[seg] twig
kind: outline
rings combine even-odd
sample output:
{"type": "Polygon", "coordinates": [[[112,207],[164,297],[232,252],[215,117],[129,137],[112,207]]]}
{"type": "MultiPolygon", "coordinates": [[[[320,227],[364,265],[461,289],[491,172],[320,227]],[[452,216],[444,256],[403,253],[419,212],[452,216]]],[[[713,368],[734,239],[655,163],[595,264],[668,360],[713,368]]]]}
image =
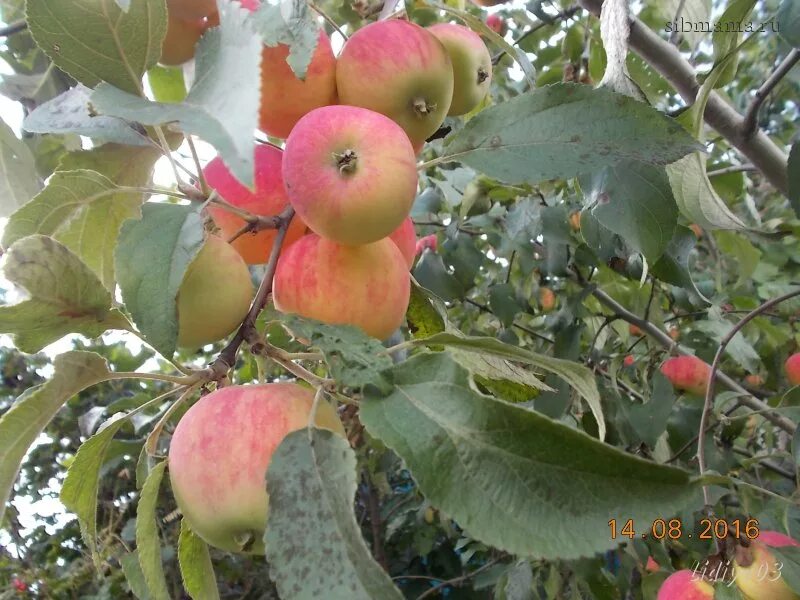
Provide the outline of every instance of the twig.
{"type": "MultiPolygon", "coordinates": [[[[561,20],[566,20],[574,16],[577,12],[581,10],[581,6],[575,5],[564,10],[556,15],[549,21],[542,21],[534,25],[521,34],[517,39],[513,41],[512,46],[516,46],[529,36],[545,27],[556,23],[561,20]]],[[[492,59],[492,64],[497,65],[504,55],[507,53],[505,49],[501,49],[492,59]]]]}
{"type": "MultiPolygon", "coordinates": [[[[548,343],[552,344],[556,343],[552,339],[529,328],[512,322],[512,326],[517,328],[531,335],[548,343]]],[[[494,314],[492,310],[487,306],[465,297],[466,302],[474,306],[480,310],[490,314],[494,314]]]]}
{"type": "Polygon", "coordinates": [[[754,171],[758,169],[752,164],[746,163],[747,164],[734,165],[714,170],[707,172],[707,177],[712,177],[724,175],[738,172],[749,171],[754,171]]]}
{"type": "Polygon", "coordinates": [[[201,189],[204,194],[208,195],[209,189],[202,167],[197,150],[191,135],[187,134],[185,136],[186,141],[191,153],[197,172],[197,178],[200,184],[201,189]]]}
{"type": "Polygon", "coordinates": [[[745,115],[742,129],[744,137],[750,137],[757,129],[758,114],[761,106],[771,92],[781,80],[794,66],[800,59],[800,49],[793,48],[767,79],[756,91],[754,98],[745,115]]]}
{"type": "Polygon", "coordinates": [[[792,481],[796,481],[796,474],[765,458],[763,459],[756,457],[746,450],[734,447],[733,446],[732,451],[737,454],[752,459],[756,459],[760,465],[767,469],[792,481]]]}
{"type": "Polygon", "coordinates": [[[336,22],[336,21],[324,12],[324,10],[313,2],[309,2],[309,7],[316,12],[338,32],[343,38],[346,42],[348,39],[348,37],[336,22]]]}
{"type": "Polygon", "coordinates": [[[645,403],[645,399],[643,395],[635,390],[623,381],[619,379],[613,380],[612,375],[595,365],[594,371],[609,380],[613,382],[620,387],[629,395],[635,398],[641,402],[641,403],[645,403]]]}
{"type": "Polygon", "coordinates": [[[206,370],[207,377],[218,381],[225,377],[230,370],[235,364],[239,348],[244,341],[252,336],[258,316],[266,305],[267,299],[272,290],[272,282],[280,251],[288,229],[295,211],[290,206],[279,216],[282,220],[273,244],[264,275],[255,297],[245,318],[234,336],[206,370]]]}
{"type": "MultiPolygon", "coordinates": [[[[624,307],[600,289],[594,288],[591,293],[603,304],[624,320],[637,326],[645,333],[651,337],[663,347],[683,355],[691,355],[693,354],[672,340],[667,333],[659,328],[654,324],[639,317],[624,307]]],[[[754,411],[762,412],[764,417],[778,427],[793,435],[797,425],[791,420],[775,412],[766,404],[754,396],[729,376],[720,371],[716,377],[729,389],[742,395],[739,403],[754,411]]]]}
{"type": "Polygon", "coordinates": [[[7,37],[20,32],[26,30],[28,26],[27,22],[23,19],[10,24],[4,27],[0,28],[0,37],[7,37]]]}
{"type": "MultiPolygon", "coordinates": [[[[680,0],[673,19],[673,22],[677,22],[677,20],[680,16],[683,11],[685,4],[685,0],[680,0]]],[[[669,43],[677,45],[678,39],[678,34],[677,27],[673,27],[673,28],[669,37],[669,43]]]]}
{"type": "Polygon", "coordinates": [[[226,241],[231,243],[243,235],[251,233],[254,234],[264,230],[275,229],[280,227],[282,220],[280,215],[266,217],[264,216],[254,215],[254,220],[247,220],[247,222],[226,241]]]}
{"type": "MultiPolygon", "coordinates": [[[[697,455],[698,459],[699,475],[704,475],[706,470],[705,451],[704,445],[705,437],[705,432],[712,409],[715,385],[719,363],[727,346],[739,331],[750,321],[766,310],[787,300],[800,295],[800,288],[781,296],[765,302],[742,318],[728,333],[722,340],[712,361],[699,428],[697,455]]],[[[703,486],[704,501],[706,506],[710,506],[710,498],[708,486],[703,486]]]]}
{"type": "Polygon", "coordinates": [[[417,597],[417,600],[422,600],[437,593],[443,588],[449,586],[453,586],[457,587],[469,579],[488,569],[498,563],[500,559],[494,559],[475,570],[471,572],[458,577],[443,581],[428,590],[427,590],[417,597]]]}
{"type": "Polygon", "coordinates": [[[383,543],[382,524],[378,499],[377,490],[371,481],[369,473],[365,472],[364,477],[366,489],[366,498],[372,536],[373,547],[372,550],[373,556],[378,563],[388,572],[388,563],[383,543]]]}

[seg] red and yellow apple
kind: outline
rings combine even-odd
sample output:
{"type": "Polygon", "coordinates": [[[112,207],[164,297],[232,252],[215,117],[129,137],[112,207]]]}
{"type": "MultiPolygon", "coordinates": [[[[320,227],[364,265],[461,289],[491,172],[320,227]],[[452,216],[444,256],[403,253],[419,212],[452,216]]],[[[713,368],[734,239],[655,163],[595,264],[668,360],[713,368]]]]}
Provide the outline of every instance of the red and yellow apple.
{"type": "Polygon", "coordinates": [[[504,36],[508,30],[508,26],[505,20],[499,15],[495,14],[491,14],[487,16],[485,21],[487,26],[501,36],[504,36]]]}
{"type": "Polygon", "coordinates": [[[705,395],[711,370],[709,365],[695,356],[679,356],[668,359],[661,366],[661,372],[672,384],[676,389],[686,391],[701,396],[705,395]]]}
{"type": "MultiPolygon", "coordinates": [[[[172,437],[169,450],[169,471],[172,488],[178,505],[194,532],[211,545],[230,552],[264,553],[263,534],[267,523],[269,499],[264,477],[275,451],[287,434],[307,426],[314,397],[313,390],[290,383],[273,383],[264,385],[231,386],[222,388],[203,397],[187,411],[178,424],[172,437]]],[[[315,425],[344,435],[344,430],[334,408],[325,401],[319,403],[315,417],[315,425]]]]}
{"type": "Polygon", "coordinates": [[[438,248],[438,240],[436,234],[430,234],[418,240],[416,246],[415,250],[415,254],[419,255],[427,249],[431,250],[435,252],[438,248]]]}
{"type": "Polygon", "coordinates": [[[554,309],[556,305],[556,296],[553,290],[547,287],[541,287],[539,291],[539,300],[540,306],[543,312],[548,312],[554,309]]]}
{"type": "Polygon", "coordinates": [[[234,331],[248,312],[254,291],[247,265],[233,248],[219,237],[211,235],[186,270],[176,300],[178,319],[178,346],[193,349],[220,340],[234,331]]]}
{"type": "Polygon", "coordinates": [[[389,237],[397,246],[406,260],[409,268],[413,265],[414,259],[417,253],[416,250],[417,238],[412,217],[407,217],[403,222],[389,237]]]}
{"type": "Polygon", "coordinates": [[[466,114],[478,106],[488,93],[490,88],[492,72],[492,61],[488,49],[479,35],[465,26],[449,23],[439,23],[428,28],[445,46],[452,62],[454,78],[453,97],[448,114],[454,116],[466,114]]]}
{"type": "Polygon", "coordinates": [[[659,589],[657,596],[657,600],[713,600],[714,594],[714,589],[711,584],[689,569],[684,569],[676,572],[669,576],[663,583],[659,589]]]}
{"type": "Polygon", "coordinates": [[[784,367],[787,378],[793,386],[800,385],[800,353],[795,353],[786,360],[784,367]]]}
{"type": "Polygon", "coordinates": [[[202,19],[215,13],[217,10],[216,0],[167,0],[167,7],[169,14],[182,19],[193,20],[202,19]]]}
{"type": "Polygon", "coordinates": [[[367,108],[387,116],[396,122],[405,130],[414,148],[421,148],[426,139],[437,130],[448,113],[453,96],[453,67],[445,46],[428,30],[407,21],[394,19],[375,22],[360,29],[347,41],[337,62],[336,76],[339,99],[344,104],[367,108]]]}
{"type": "Polygon", "coordinates": [[[342,245],[310,233],[283,251],[278,261],[273,284],[273,298],[275,306],[280,312],[297,314],[331,324],[349,324],[360,328],[368,334],[379,339],[386,339],[402,324],[409,301],[410,277],[406,260],[397,246],[388,238],[360,246],[342,245]]]}
{"type": "Polygon", "coordinates": [[[407,218],[415,197],[417,188],[417,172],[415,155],[409,140],[401,128],[390,119],[376,112],[354,106],[328,106],[313,110],[299,121],[287,140],[283,161],[283,178],[290,203],[310,229],[321,236],[340,243],[353,245],[371,243],[390,235],[407,218]]]}
{"type": "Polygon", "coordinates": [[[163,41],[160,62],[165,65],[172,66],[180,65],[194,58],[196,45],[206,29],[206,22],[202,19],[196,19],[188,20],[176,17],[170,14],[168,18],[167,32],[163,41]]]}
{"type": "MultiPolygon", "coordinates": [[[[281,173],[283,154],[281,150],[269,145],[256,145],[254,155],[254,191],[239,182],[226,166],[220,157],[213,159],[203,170],[207,183],[216,190],[220,197],[230,204],[259,216],[270,216],[280,214],[289,204],[281,173]]],[[[264,230],[259,232],[244,234],[233,241],[232,245],[248,264],[261,264],[268,260],[276,234],[276,230],[264,230]]],[[[207,208],[215,223],[220,229],[222,238],[229,239],[246,224],[244,219],[221,207],[211,205],[207,208]]],[[[284,240],[284,246],[291,244],[305,234],[306,226],[300,217],[294,217],[284,240]]]]}
{"type": "Polygon", "coordinates": [[[786,535],[772,531],[761,531],[758,537],[752,541],[749,547],[738,546],[736,550],[734,565],[735,582],[743,594],[750,600],[800,600],[800,594],[795,593],[786,583],[781,576],[780,565],[781,561],[768,550],[773,547],[800,546],[798,542],[786,535]]]}

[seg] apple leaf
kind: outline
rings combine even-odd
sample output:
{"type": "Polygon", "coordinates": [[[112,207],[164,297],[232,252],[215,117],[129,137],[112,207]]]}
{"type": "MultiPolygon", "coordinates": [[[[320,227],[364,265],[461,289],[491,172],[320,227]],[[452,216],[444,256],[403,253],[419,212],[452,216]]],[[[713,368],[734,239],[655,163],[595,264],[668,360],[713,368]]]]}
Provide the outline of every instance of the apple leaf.
{"type": "Polygon", "coordinates": [[[278,4],[263,3],[257,12],[255,18],[255,26],[265,45],[272,47],[282,44],[289,46],[289,54],[286,60],[297,78],[304,80],[319,39],[319,28],[314,14],[305,0],[284,0],[278,4]]]}
{"type": "Polygon", "coordinates": [[[127,221],[122,228],[115,254],[115,261],[122,298],[136,325],[150,345],[164,356],[169,358],[174,353],[178,332],[176,297],[187,268],[201,249],[205,239],[202,218],[194,208],[182,205],[147,203],[142,208],[142,219],[127,221]]]}
{"type": "Polygon", "coordinates": [[[221,25],[208,31],[197,46],[195,81],[185,100],[179,103],[152,102],[107,84],[100,84],[91,96],[92,102],[98,112],[151,126],[168,124],[187,134],[197,135],[215,147],[236,178],[246,185],[253,183],[253,131],[257,128],[260,86],[261,39],[253,29],[250,13],[235,2],[224,2],[220,7],[221,25]]]}
{"type": "Polygon", "coordinates": [[[167,103],[179,103],[185,100],[187,93],[184,75],[182,68],[176,67],[166,67],[157,65],[148,71],[147,75],[148,81],[154,97],[156,101],[167,103]]]}
{"type": "Polygon", "coordinates": [[[17,347],[24,352],[34,353],[69,333],[79,333],[89,337],[96,337],[110,329],[130,329],[130,324],[118,310],[112,308],[113,298],[90,269],[66,247],[51,238],[39,234],[19,239],[8,249],[4,258],[3,273],[13,283],[27,291],[29,297],[16,304],[0,306],[0,332],[12,334],[17,347]]]}
{"type": "Polygon", "coordinates": [[[662,254],[672,238],[677,223],[678,211],[670,186],[669,180],[663,168],[626,160],[612,167],[608,167],[581,178],[581,186],[594,216],[604,227],[617,234],[633,249],[643,254],[650,263],[654,263],[662,254]]]}
{"type": "Polygon", "coordinates": [[[305,340],[309,345],[318,349],[322,352],[330,369],[331,375],[340,385],[356,388],[360,388],[368,384],[374,385],[385,391],[391,388],[391,382],[386,379],[385,372],[393,363],[384,346],[377,340],[367,335],[356,327],[348,325],[329,325],[310,319],[303,318],[296,315],[289,315],[282,318],[283,325],[296,337],[305,340]]]}
{"type": "Polygon", "coordinates": [[[696,292],[697,290],[692,278],[689,266],[689,258],[697,242],[697,237],[691,229],[681,225],[677,225],[674,236],[659,259],[651,268],[652,275],[663,281],[682,288],[696,292]]]}
{"type": "MultiPolygon", "coordinates": [[[[712,37],[714,62],[721,62],[730,52],[734,51],[741,41],[742,33],[737,31],[730,32],[721,27],[719,31],[714,30],[712,37]]],[[[718,23],[744,23],[755,5],[755,0],[732,0],[719,19],[718,23]]],[[[738,67],[738,53],[727,64],[724,70],[720,75],[714,87],[719,88],[733,81],[738,67]]]]}
{"type": "Polygon", "coordinates": [[[138,551],[134,550],[133,552],[125,554],[119,559],[126,580],[130,588],[131,593],[140,600],[150,600],[150,598],[139,561],[139,556],[138,551]]]}
{"type": "Polygon", "coordinates": [[[76,394],[90,386],[113,377],[104,358],[94,353],[78,351],[72,351],[57,356],[54,360],[54,374],[50,380],[25,391],[0,418],[0,520],[1,520],[21,464],[30,447],[64,403],[76,394]]]}
{"type": "MultiPolygon", "coordinates": [[[[668,23],[672,23],[672,27],[676,26],[673,20],[679,12],[682,19],[688,24],[703,23],[710,20],[712,4],[711,0],[665,0],[653,5],[657,8],[659,13],[668,23]]],[[[686,40],[690,47],[694,49],[706,35],[701,28],[687,27],[691,30],[685,32],[681,31],[681,21],[678,21],[678,27],[679,35],[686,40]]]]}
{"type": "Polygon", "coordinates": [[[696,141],[676,122],[650,106],[607,89],[573,84],[556,84],[540,88],[484,110],[474,117],[456,134],[445,148],[444,160],[458,160],[488,175],[509,183],[534,182],[557,178],[568,178],[614,165],[626,159],[657,165],[668,164],[700,148],[696,141]]]}
{"type": "MultiPolygon", "coordinates": [[[[12,214],[4,231],[2,242],[5,247],[24,237],[35,234],[48,235],[59,241],[78,256],[99,277],[106,288],[111,291],[115,286],[113,254],[122,223],[128,219],[138,217],[145,196],[139,191],[121,188],[102,174],[86,170],[56,172],[50,179],[46,187],[31,201],[12,214]]],[[[150,148],[144,152],[153,153],[150,148]]]]}
{"type": "Polygon", "coordinates": [[[471,537],[514,554],[547,559],[585,557],[613,547],[619,542],[610,538],[607,523],[610,517],[646,522],[681,509],[694,499],[696,489],[687,472],[640,459],[533,411],[479,394],[470,385],[467,371],[445,353],[418,355],[394,367],[395,390],[383,398],[370,389],[361,403],[360,417],[370,434],[384,442],[403,459],[422,492],[431,503],[453,518],[471,537]]]}
{"type": "Polygon", "coordinates": [[[37,194],[41,188],[41,183],[36,171],[35,160],[28,146],[21,140],[16,135],[4,121],[0,120],[0,217],[7,217],[15,210],[22,206],[37,194]]]}
{"type": "Polygon", "coordinates": [[[185,590],[193,600],[219,600],[219,593],[207,544],[192,531],[186,519],[182,519],[178,544],[178,559],[185,590]]]}
{"type": "Polygon", "coordinates": [[[167,14],[164,0],[136,0],[126,12],[113,0],[97,0],[91,3],[80,0],[28,0],[26,5],[27,23],[34,40],[59,68],[88,87],[95,87],[101,80],[132,93],[140,93],[143,73],[158,61],[167,26],[167,14]]]}
{"type": "Polygon", "coordinates": [[[446,330],[446,307],[430,292],[421,286],[412,278],[411,290],[409,304],[406,314],[406,319],[410,332],[414,338],[424,338],[446,330]]]}
{"type": "Polygon", "coordinates": [[[775,19],[780,26],[780,34],[785,40],[796,48],[800,48],[800,4],[795,0],[783,0],[778,9],[775,19]]]}
{"type": "Polygon", "coordinates": [[[281,597],[302,600],[329,598],[400,600],[402,596],[382,569],[374,560],[364,540],[352,509],[357,486],[355,454],[344,437],[327,430],[311,428],[295,431],[284,439],[273,454],[267,474],[267,486],[270,496],[269,518],[264,538],[271,573],[281,597]]]}
{"type": "Polygon", "coordinates": [[[24,120],[23,127],[27,132],[45,134],[63,134],[72,133],[92,138],[99,144],[110,142],[132,145],[149,146],[150,142],[146,132],[137,130],[128,123],[118,118],[90,114],[90,95],[92,90],[82,85],[78,84],[33,110],[24,120]]]}
{"type": "Polygon", "coordinates": [[[160,485],[167,465],[166,461],[162,461],[152,468],[143,486],[139,497],[136,520],[135,535],[139,562],[151,600],[169,600],[170,596],[163,568],[161,554],[161,546],[156,512],[160,485]]]}
{"type": "MultiPolygon", "coordinates": [[[[464,351],[487,354],[535,367],[554,374],[564,380],[582,396],[589,406],[598,424],[599,439],[605,439],[606,426],[596,382],[591,370],[580,364],[570,361],[532,352],[522,348],[505,343],[497,339],[488,337],[467,337],[455,332],[439,333],[423,340],[416,340],[415,343],[432,347],[439,345],[453,347],[464,351]]],[[[526,380],[512,377],[510,371],[503,369],[504,376],[519,383],[537,387],[533,380],[526,380]]],[[[538,389],[545,389],[540,382],[538,389]]],[[[485,377],[484,372],[477,372],[485,377]]]]}

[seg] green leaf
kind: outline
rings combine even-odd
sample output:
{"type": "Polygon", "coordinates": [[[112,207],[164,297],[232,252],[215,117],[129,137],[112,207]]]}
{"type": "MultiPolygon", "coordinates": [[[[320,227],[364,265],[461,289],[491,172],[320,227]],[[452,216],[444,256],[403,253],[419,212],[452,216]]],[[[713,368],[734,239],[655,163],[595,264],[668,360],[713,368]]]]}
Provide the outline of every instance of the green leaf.
{"type": "Polygon", "coordinates": [[[162,461],[152,468],[142,488],[138,503],[136,522],[136,543],[139,562],[150,597],[154,600],[169,600],[170,596],[168,591],[161,558],[161,546],[156,511],[160,485],[167,465],[166,461],[162,461]]]}
{"type": "MultiPolygon", "coordinates": [[[[728,32],[724,28],[730,23],[744,23],[755,5],[755,0],[732,0],[718,20],[723,26],[712,34],[712,40],[714,52],[713,57],[715,63],[721,62],[730,52],[735,50],[741,41],[742,34],[737,31],[728,32]]],[[[739,58],[737,53],[726,65],[715,85],[716,88],[721,87],[733,81],[738,67],[739,58]]]]}
{"type": "Polygon", "coordinates": [[[7,217],[15,210],[22,206],[37,194],[41,188],[41,183],[36,172],[35,160],[28,146],[16,136],[4,121],[0,120],[0,217],[7,217]]]}
{"type": "Polygon", "coordinates": [[[429,251],[424,251],[414,268],[413,275],[420,285],[445,301],[451,301],[462,298],[465,292],[461,283],[447,269],[440,254],[429,251]]]}
{"type": "Polygon", "coordinates": [[[792,207],[797,217],[800,218],[800,141],[796,141],[792,146],[789,157],[787,169],[788,177],[788,196],[792,207]]]}
{"type": "Polygon", "coordinates": [[[389,577],[373,559],[363,539],[353,512],[353,504],[357,485],[355,454],[343,437],[327,430],[303,429],[288,435],[275,450],[267,474],[267,485],[270,495],[270,513],[264,538],[268,562],[281,597],[302,600],[317,598],[346,598],[350,600],[400,600],[402,596],[392,583],[389,577]]]}
{"type": "Polygon", "coordinates": [[[516,292],[514,287],[504,282],[503,284],[493,285],[489,292],[489,305],[493,313],[500,321],[504,327],[508,327],[512,324],[522,308],[516,299],[516,292]]]}
{"type": "Polygon", "coordinates": [[[441,333],[423,340],[416,340],[415,343],[430,346],[440,345],[453,347],[472,352],[485,353],[532,366],[553,373],[568,383],[585,399],[597,421],[600,440],[605,439],[606,425],[602,410],[599,393],[593,373],[586,367],[577,363],[532,352],[503,342],[495,338],[483,337],[468,337],[454,333],[441,333]]]}
{"type": "Polygon", "coordinates": [[[87,265],[110,291],[115,288],[115,278],[113,256],[120,229],[124,221],[139,216],[144,196],[140,191],[121,189],[104,175],[88,170],[55,172],[48,182],[47,186],[31,201],[11,215],[3,235],[2,243],[7,246],[24,237],[36,234],[52,236],[77,255],[87,265]]]}
{"type": "Polygon", "coordinates": [[[221,25],[208,31],[197,46],[195,83],[182,103],[151,102],[106,84],[100,84],[92,95],[92,102],[98,112],[151,126],[168,124],[187,134],[197,135],[215,147],[236,178],[246,185],[253,185],[253,133],[258,123],[260,79],[261,39],[253,30],[250,13],[235,2],[225,2],[220,5],[221,25]]]}
{"type": "Polygon", "coordinates": [[[150,596],[139,561],[139,555],[137,550],[124,555],[119,559],[127,582],[133,595],[140,600],[150,600],[150,596]]]}
{"type": "Polygon", "coordinates": [[[547,179],[568,178],[616,164],[628,159],[664,166],[700,148],[678,123],[645,104],[606,89],[574,84],[556,84],[540,88],[484,110],[468,122],[452,139],[446,147],[446,158],[460,161],[495,178],[511,183],[524,182],[536,183],[547,179]]]}
{"type": "Polygon", "coordinates": [[[148,71],[147,76],[154,97],[156,101],[166,103],[180,103],[186,99],[187,92],[184,77],[183,69],[179,67],[168,67],[157,65],[148,71]]]}
{"type": "Polygon", "coordinates": [[[192,531],[186,519],[182,519],[178,544],[178,557],[181,574],[186,591],[193,600],[215,600],[219,598],[219,593],[207,544],[192,531]]]}
{"type": "Polygon", "coordinates": [[[26,390],[0,418],[0,482],[0,520],[1,520],[20,466],[29,448],[65,402],[76,394],[90,386],[109,379],[112,375],[105,360],[98,355],[90,352],[71,351],[58,356],[54,360],[54,374],[49,381],[26,390]]]}
{"type": "Polygon", "coordinates": [[[446,330],[446,307],[434,296],[412,279],[412,284],[409,304],[406,315],[406,320],[412,336],[416,338],[424,338],[446,330]]]}
{"type": "Polygon", "coordinates": [[[628,405],[626,400],[619,404],[628,414],[628,419],[641,440],[651,448],[655,447],[658,439],[667,428],[667,421],[673,407],[676,398],[671,383],[658,371],[654,371],[651,377],[651,392],[646,403],[628,405]]]}
{"type": "Polygon", "coordinates": [[[166,7],[163,0],[137,0],[126,13],[112,0],[28,0],[26,5],[28,26],[36,42],[58,67],[85,85],[94,88],[101,80],[132,93],[140,93],[143,73],[158,61],[167,25],[166,7]]]}
{"type": "Polygon", "coordinates": [[[69,333],[79,333],[89,337],[96,337],[110,329],[129,329],[130,325],[120,312],[112,308],[113,298],[90,269],[66,247],[49,237],[34,235],[19,240],[8,249],[4,258],[3,273],[13,283],[27,291],[28,298],[16,304],[0,306],[0,332],[12,334],[17,347],[24,352],[34,353],[69,333]]]}
{"type": "Polygon", "coordinates": [[[115,254],[115,260],[119,285],[125,305],[137,326],[149,344],[164,356],[169,357],[174,353],[178,334],[176,297],[187,268],[203,246],[204,234],[202,217],[191,206],[151,203],[142,206],[142,220],[125,222],[122,228],[115,254]]]}
{"type": "Polygon", "coordinates": [[[319,28],[315,16],[307,2],[295,0],[285,0],[279,4],[273,4],[263,3],[255,15],[254,23],[257,31],[261,36],[265,45],[272,47],[282,44],[289,47],[289,54],[286,60],[297,78],[304,80],[319,39],[319,28]]]}
{"type": "Polygon", "coordinates": [[[481,353],[454,348],[450,350],[455,360],[483,383],[487,380],[495,382],[500,381],[506,381],[535,390],[553,392],[555,390],[543,382],[532,372],[510,361],[491,354],[481,353]]]}
{"type": "Polygon", "coordinates": [[[788,42],[796,48],[800,48],[800,3],[796,0],[783,0],[776,14],[776,21],[780,27],[780,35],[788,42]]]}
{"type": "Polygon", "coordinates": [[[594,204],[592,212],[601,225],[620,236],[631,248],[643,254],[650,263],[655,262],[662,254],[673,236],[677,222],[678,210],[670,188],[669,180],[663,168],[632,161],[624,161],[616,165],[581,178],[581,185],[588,201],[594,204]]]}
{"type": "Polygon", "coordinates": [[[775,556],[775,560],[781,564],[779,571],[780,577],[789,588],[797,594],[800,594],[800,548],[792,546],[772,547],[770,550],[775,556]]]}
{"type": "Polygon", "coordinates": [[[675,231],[675,235],[656,264],[651,267],[651,273],[656,277],[661,280],[688,290],[696,291],[689,267],[689,257],[697,242],[697,238],[693,231],[687,227],[678,226],[675,231]]]}
{"type": "Polygon", "coordinates": [[[372,384],[385,391],[391,388],[391,381],[387,379],[384,373],[393,363],[384,346],[377,340],[367,335],[357,327],[346,325],[329,325],[310,319],[306,319],[293,314],[280,318],[286,328],[296,337],[307,341],[309,345],[318,349],[322,352],[330,369],[331,375],[339,384],[350,387],[359,388],[372,384]]]}
{"type": "Polygon", "coordinates": [[[618,542],[609,538],[608,518],[631,518],[642,523],[682,509],[693,498],[695,489],[687,472],[639,459],[535,412],[476,393],[469,385],[466,371],[445,354],[420,354],[394,368],[395,391],[385,398],[370,393],[362,400],[360,416],[369,433],[381,440],[403,459],[425,497],[455,520],[471,537],[513,554],[549,559],[582,557],[614,547],[618,542]]]}
{"type": "Polygon", "coordinates": [[[737,263],[736,273],[738,274],[738,278],[735,287],[743,286],[748,282],[758,266],[763,253],[758,249],[743,235],[727,231],[717,231],[714,235],[720,250],[725,254],[735,259],[737,263]]]}
{"type": "MultiPolygon", "coordinates": [[[[741,366],[748,371],[757,372],[762,359],[750,343],[746,339],[740,330],[726,347],[726,352],[741,366]]],[[[717,310],[710,310],[707,318],[694,324],[694,328],[705,333],[718,344],[728,335],[734,325],[722,317],[717,310]]]]}
{"type": "Polygon", "coordinates": [[[678,30],[681,37],[685,38],[691,48],[694,49],[706,35],[703,31],[695,31],[695,24],[709,21],[711,13],[711,0],[664,0],[654,4],[658,9],[663,18],[672,23],[672,27],[675,27],[674,20],[680,6],[681,8],[678,18],[678,30]],[[682,17],[688,28],[692,31],[681,32],[682,17]]]}
{"type": "Polygon", "coordinates": [[[99,144],[110,142],[148,147],[151,143],[145,131],[138,131],[128,123],[118,118],[94,115],[90,111],[90,95],[92,90],[79,84],[51,100],[40,105],[24,119],[23,127],[27,132],[45,134],[65,134],[72,133],[92,138],[99,144]]]}

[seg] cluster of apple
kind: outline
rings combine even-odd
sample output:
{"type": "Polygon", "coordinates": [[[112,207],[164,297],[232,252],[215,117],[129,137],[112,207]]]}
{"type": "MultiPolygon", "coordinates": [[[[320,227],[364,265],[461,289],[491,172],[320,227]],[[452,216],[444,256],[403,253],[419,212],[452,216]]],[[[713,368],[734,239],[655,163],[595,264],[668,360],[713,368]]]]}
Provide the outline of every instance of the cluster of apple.
{"type": "MultiPolygon", "coordinates": [[[[751,600],[800,600],[800,595],[793,591],[787,584],[781,573],[782,563],[769,549],[800,545],[797,541],[781,533],[772,531],[761,531],[757,538],[750,542],[748,546],[741,545],[736,548],[732,578],[744,598],[751,600]]],[[[712,582],[692,570],[682,569],[670,575],[659,589],[657,600],[713,600],[715,592],[712,582]]],[[[720,585],[727,586],[731,583],[723,576],[720,585]]],[[[651,570],[651,563],[648,559],[648,569],[651,570]]],[[[656,571],[659,566],[653,561],[656,571]]]]}

